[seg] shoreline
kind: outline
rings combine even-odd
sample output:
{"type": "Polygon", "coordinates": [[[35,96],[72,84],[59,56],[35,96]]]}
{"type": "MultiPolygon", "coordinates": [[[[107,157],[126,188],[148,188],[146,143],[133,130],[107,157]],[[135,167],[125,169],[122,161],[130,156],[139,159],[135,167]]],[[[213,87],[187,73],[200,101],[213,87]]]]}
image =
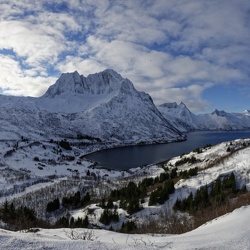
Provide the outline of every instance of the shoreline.
{"type": "MultiPolygon", "coordinates": [[[[149,165],[159,165],[164,163],[168,161],[173,157],[183,154],[187,153],[199,147],[203,147],[208,144],[215,145],[224,142],[237,139],[241,139],[242,137],[240,136],[236,138],[227,138],[220,141],[215,141],[217,142],[212,141],[214,138],[219,140],[216,136],[217,133],[221,135],[228,135],[232,134],[233,137],[235,132],[237,133],[242,132],[242,133],[246,132],[250,133],[250,130],[211,130],[206,130],[202,131],[198,130],[200,131],[193,131],[185,133],[186,139],[181,141],[174,141],[166,143],[153,143],[155,144],[134,145],[120,146],[98,150],[85,155],[80,157],[84,157],[82,159],[89,161],[90,160],[96,163],[98,168],[103,168],[111,170],[115,170],[124,171],[134,168],[141,167],[141,168],[149,165]],[[134,149],[132,148],[137,149],[140,147],[154,146],[169,145],[177,145],[177,142],[184,143],[186,143],[187,148],[185,152],[170,155],[170,157],[166,156],[166,159],[152,162],[148,162],[148,164],[143,163],[143,164],[135,166],[129,167],[131,168],[124,167],[118,168],[114,168],[111,166],[107,166],[103,165],[101,161],[95,160],[92,159],[94,158],[88,158],[88,156],[92,156],[96,154],[102,154],[106,152],[107,152],[107,158],[108,158],[113,150],[134,149]],[[198,146],[194,144],[193,146],[189,146],[193,144],[192,139],[188,140],[190,134],[197,135],[206,135],[209,133],[213,134],[213,138],[209,141],[208,141],[203,144],[198,146]]],[[[243,138],[250,138],[250,134],[249,136],[243,138]]],[[[166,147],[170,148],[172,147],[168,146],[166,147]]],[[[185,149],[184,145],[182,146],[185,149]]],[[[129,156],[126,157],[129,159],[129,156]]]]}

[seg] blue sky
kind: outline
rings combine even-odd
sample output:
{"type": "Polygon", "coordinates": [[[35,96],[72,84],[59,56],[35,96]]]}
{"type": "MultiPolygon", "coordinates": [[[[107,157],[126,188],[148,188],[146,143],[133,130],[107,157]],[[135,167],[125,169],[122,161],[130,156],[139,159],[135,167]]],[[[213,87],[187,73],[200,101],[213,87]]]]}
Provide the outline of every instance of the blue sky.
{"type": "Polygon", "coordinates": [[[57,80],[61,73],[76,71],[85,76],[111,68],[132,81],[137,89],[149,93],[157,105],[166,102],[184,102],[190,110],[196,113],[212,112],[215,108],[229,112],[241,112],[250,107],[250,0],[117,0],[69,0],[65,1],[43,0],[36,1],[32,0],[0,0],[0,63],[1,67],[0,82],[0,93],[9,95],[40,96],[57,80]]]}

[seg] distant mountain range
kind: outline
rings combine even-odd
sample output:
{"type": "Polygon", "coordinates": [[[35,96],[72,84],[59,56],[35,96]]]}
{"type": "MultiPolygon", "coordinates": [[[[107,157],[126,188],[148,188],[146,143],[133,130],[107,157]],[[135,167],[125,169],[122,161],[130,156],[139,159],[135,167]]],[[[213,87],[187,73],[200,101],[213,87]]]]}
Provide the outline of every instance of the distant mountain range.
{"type": "Polygon", "coordinates": [[[112,145],[123,145],[161,143],[185,139],[183,132],[198,130],[221,130],[244,129],[250,128],[250,111],[248,110],[243,113],[228,113],[216,110],[212,114],[195,115],[188,109],[184,103],[177,105],[177,103],[166,103],[156,107],[153,102],[151,97],[146,93],[137,91],[129,80],[123,78],[116,72],[110,69],[85,77],[76,72],[62,74],[55,84],[50,87],[44,95],[38,98],[30,97],[0,96],[0,139],[19,139],[21,136],[30,138],[69,138],[84,141],[87,143],[112,143],[112,145]]]}
{"type": "Polygon", "coordinates": [[[178,103],[166,103],[158,106],[158,108],[164,117],[176,128],[180,131],[185,132],[197,130],[241,130],[250,128],[250,111],[248,110],[241,113],[228,113],[224,111],[218,111],[217,109],[213,112],[209,114],[205,114],[195,115],[188,109],[184,103],[176,104],[178,103]]]}

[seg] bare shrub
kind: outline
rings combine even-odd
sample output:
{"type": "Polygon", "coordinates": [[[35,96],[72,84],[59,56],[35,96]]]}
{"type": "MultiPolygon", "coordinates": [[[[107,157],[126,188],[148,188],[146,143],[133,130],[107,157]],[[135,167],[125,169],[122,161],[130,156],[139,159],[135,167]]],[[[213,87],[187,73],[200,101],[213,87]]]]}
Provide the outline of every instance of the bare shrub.
{"type": "Polygon", "coordinates": [[[64,230],[66,236],[72,240],[80,240],[93,241],[97,239],[97,238],[94,234],[93,230],[90,230],[78,231],[74,229],[69,229],[71,230],[64,230]]]}
{"type": "Polygon", "coordinates": [[[136,248],[135,249],[139,247],[139,248],[143,247],[147,249],[166,249],[167,247],[171,248],[171,246],[172,242],[166,242],[162,245],[159,245],[154,242],[150,241],[149,239],[145,239],[142,237],[139,238],[131,237],[130,243],[129,240],[129,234],[128,237],[126,240],[126,244],[132,248],[136,248]]]}

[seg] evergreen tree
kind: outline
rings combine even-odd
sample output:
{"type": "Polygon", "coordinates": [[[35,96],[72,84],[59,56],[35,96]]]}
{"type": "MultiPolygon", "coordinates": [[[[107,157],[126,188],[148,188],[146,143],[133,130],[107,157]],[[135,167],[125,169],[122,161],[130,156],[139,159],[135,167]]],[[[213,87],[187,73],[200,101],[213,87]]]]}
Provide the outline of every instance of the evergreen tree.
{"type": "Polygon", "coordinates": [[[52,212],[60,208],[60,203],[58,198],[57,198],[53,201],[48,203],[46,209],[47,212],[52,212]]]}
{"type": "Polygon", "coordinates": [[[157,192],[153,191],[154,192],[151,192],[149,200],[149,204],[147,205],[151,206],[157,204],[157,192]]]}

